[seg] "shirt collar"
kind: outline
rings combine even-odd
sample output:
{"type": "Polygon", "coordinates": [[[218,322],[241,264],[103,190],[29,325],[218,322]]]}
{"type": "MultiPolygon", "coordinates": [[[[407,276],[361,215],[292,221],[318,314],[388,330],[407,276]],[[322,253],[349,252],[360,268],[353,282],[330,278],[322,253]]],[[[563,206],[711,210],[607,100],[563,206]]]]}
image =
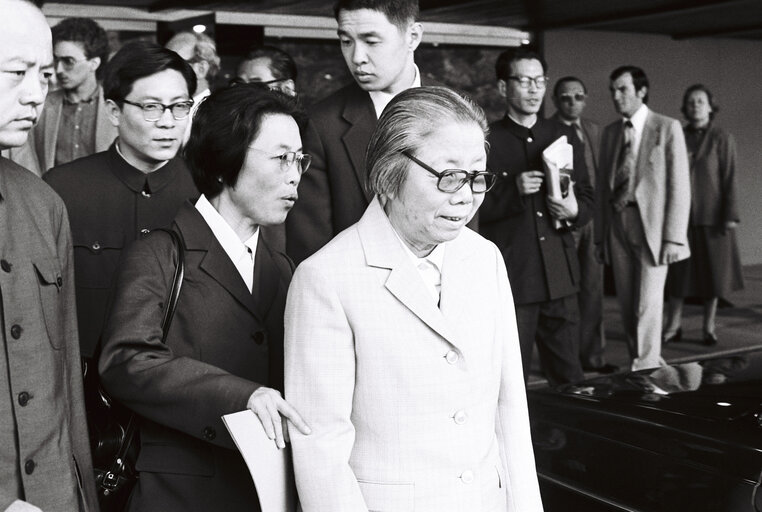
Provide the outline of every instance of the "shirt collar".
{"type": "MultiPolygon", "coordinates": [[[[642,133],[648,114],[649,110],[646,104],[643,104],[629,119],[633,126],[637,133],[642,133]]],[[[624,117],[623,122],[626,122],[628,119],[624,117]]]]}
{"type": "MultiPolygon", "coordinates": [[[[379,119],[384,109],[395,96],[392,94],[381,91],[369,91],[368,93],[373,103],[377,118],[379,119]]],[[[410,88],[419,87],[421,86],[421,77],[417,65],[413,64],[415,72],[415,76],[410,88]]]]}
{"type": "Polygon", "coordinates": [[[250,238],[243,242],[240,239],[233,229],[208,200],[203,193],[195,204],[195,208],[199,211],[231,261],[236,262],[246,253],[250,250],[252,255],[256,254],[256,250],[258,241],[259,227],[250,238]]]}
{"type": "Polygon", "coordinates": [[[75,105],[80,103],[84,103],[88,104],[91,103],[98,97],[100,89],[100,85],[97,85],[93,91],[88,97],[80,99],[79,101],[72,101],[67,98],[66,94],[63,95],[63,103],[67,105],[75,105]]]}
{"type": "Polygon", "coordinates": [[[441,243],[436,246],[426,257],[419,257],[412,252],[412,251],[404,241],[394,227],[392,225],[392,230],[399,241],[403,249],[413,264],[413,266],[417,268],[419,264],[422,260],[427,260],[436,267],[439,271],[441,273],[443,266],[445,248],[445,244],[441,243]]]}
{"type": "Polygon", "coordinates": [[[135,192],[141,192],[146,191],[150,193],[156,192],[171,183],[174,179],[178,170],[188,172],[184,167],[181,159],[176,157],[163,163],[161,167],[150,173],[145,173],[131,165],[123,156],[118,149],[118,138],[108,151],[110,154],[110,171],[129,188],[135,192]]]}

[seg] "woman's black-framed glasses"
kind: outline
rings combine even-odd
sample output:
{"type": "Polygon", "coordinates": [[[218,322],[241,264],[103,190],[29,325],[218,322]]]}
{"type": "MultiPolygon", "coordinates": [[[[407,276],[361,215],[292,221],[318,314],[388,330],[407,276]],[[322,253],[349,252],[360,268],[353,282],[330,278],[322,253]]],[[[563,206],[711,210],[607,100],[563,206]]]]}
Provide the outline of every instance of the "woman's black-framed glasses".
{"type": "Polygon", "coordinates": [[[438,178],[437,187],[440,191],[448,193],[453,193],[459,190],[468,182],[473,193],[485,193],[493,187],[497,179],[497,175],[490,171],[469,171],[458,169],[449,169],[439,172],[415,157],[407,151],[403,151],[402,154],[438,178]]]}
{"type": "Polygon", "coordinates": [[[307,171],[311,163],[312,158],[309,154],[294,152],[293,151],[280,154],[276,154],[268,152],[252,146],[249,146],[249,148],[269,156],[274,159],[280,159],[281,171],[286,172],[296,163],[300,173],[302,174],[307,171]]]}

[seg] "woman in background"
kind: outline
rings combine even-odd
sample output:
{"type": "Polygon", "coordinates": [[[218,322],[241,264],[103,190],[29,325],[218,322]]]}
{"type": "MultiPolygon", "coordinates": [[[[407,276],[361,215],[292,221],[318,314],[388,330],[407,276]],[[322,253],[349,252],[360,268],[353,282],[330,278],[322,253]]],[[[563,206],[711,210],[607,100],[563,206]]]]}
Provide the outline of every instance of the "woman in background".
{"type": "Polygon", "coordinates": [[[734,137],[712,122],[718,109],[708,88],[699,83],[688,88],[684,94],[682,111],[688,122],[684,130],[690,161],[692,204],[688,235],[692,258],[670,265],[667,286],[668,299],[664,335],[664,344],[682,339],[681,317],[685,297],[700,297],[704,303],[703,343],[709,346],[716,345],[718,341],[716,333],[716,314],[719,297],[726,297],[730,292],[743,288],[742,274],[735,233],[739,220],[736,201],[736,149],[734,137]]]}

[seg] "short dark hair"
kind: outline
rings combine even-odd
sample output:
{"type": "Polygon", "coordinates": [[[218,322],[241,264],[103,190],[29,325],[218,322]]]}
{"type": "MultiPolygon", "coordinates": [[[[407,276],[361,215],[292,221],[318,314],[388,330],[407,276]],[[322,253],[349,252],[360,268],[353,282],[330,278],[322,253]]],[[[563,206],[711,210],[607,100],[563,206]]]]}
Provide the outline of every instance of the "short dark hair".
{"type": "Polygon", "coordinates": [[[633,84],[636,92],[640,90],[644,87],[646,88],[646,93],[643,99],[644,104],[648,104],[648,93],[650,89],[649,82],[646,74],[640,67],[629,65],[617,67],[609,77],[612,82],[628,72],[632,78],[633,84]]]}
{"type": "Polygon", "coordinates": [[[196,88],[196,76],[190,65],[176,53],[152,42],[139,40],[127,43],[114,55],[106,67],[103,83],[104,97],[113,101],[121,107],[125,98],[131,91],[135,81],[169,69],[177,71],[183,76],[188,87],[188,95],[192,95],[196,88]]]}
{"type": "Polygon", "coordinates": [[[340,12],[344,10],[351,11],[366,9],[376,11],[385,15],[389,22],[401,29],[406,27],[409,23],[417,21],[419,17],[419,7],[418,0],[338,0],[334,5],[334,16],[338,22],[340,12]]]}
{"type": "Polygon", "coordinates": [[[97,72],[101,74],[108,60],[109,51],[108,40],[105,30],[95,21],[91,18],[77,17],[65,18],[51,29],[53,45],[59,42],[72,42],[81,44],[85,54],[88,59],[98,57],[102,60],[97,72]]]}
{"type": "Polygon", "coordinates": [[[280,92],[265,90],[255,84],[241,84],[234,87],[224,88],[214,92],[201,103],[193,119],[190,137],[185,147],[184,155],[198,190],[208,198],[216,197],[222,191],[224,186],[232,187],[236,184],[250,144],[258,136],[264,116],[280,114],[293,117],[301,131],[304,127],[306,119],[296,100],[280,92]]]}
{"type": "Polygon", "coordinates": [[[253,47],[242,61],[243,62],[261,58],[266,58],[270,60],[269,68],[274,78],[278,80],[285,80],[290,79],[295,80],[297,77],[297,68],[295,63],[291,56],[286,52],[278,48],[267,45],[253,47]]]}
{"type": "Polygon", "coordinates": [[[710,90],[704,84],[694,84],[687,88],[683,96],[681,111],[687,120],[687,113],[686,104],[691,94],[698,91],[702,91],[706,94],[711,110],[710,114],[710,119],[713,119],[715,114],[719,112],[720,108],[718,104],[716,103],[710,90]]]}
{"type": "Polygon", "coordinates": [[[547,64],[543,57],[536,51],[527,46],[519,46],[521,47],[511,48],[504,51],[499,55],[495,65],[496,75],[499,80],[507,80],[511,73],[510,67],[512,63],[522,60],[536,60],[540,62],[543,69],[543,73],[547,73],[547,64]]]}
{"type": "Polygon", "coordinates": [[[586,86],[582,80],[574,76],[564,76],[557,81],[554,87],[553,92],[553,96],[557,98],[559,94],[560,89],[563,84],[573,82],[579,83],[583,87],[583,92],[587,93],[586,86]]]}

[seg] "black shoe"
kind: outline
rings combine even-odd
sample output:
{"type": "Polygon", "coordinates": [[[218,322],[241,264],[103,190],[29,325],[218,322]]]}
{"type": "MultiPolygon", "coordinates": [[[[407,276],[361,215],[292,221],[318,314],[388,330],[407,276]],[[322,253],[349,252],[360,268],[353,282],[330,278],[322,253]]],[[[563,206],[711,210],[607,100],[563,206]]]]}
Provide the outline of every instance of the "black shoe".
{"type": "Polygon", "coordinates": [[[682,340],[682,328],[678,328],[678,329],[675,334],[669,337],[664,337],[662,341],[663,345],[666,345],[671,343],[678,342],[682,340]]]}
{"type": "Polygon", "coordinates": [[[713,346],[717,345],[718,341],[718,339],[715,334],[711,333],[704,334],[703,345],[708,346],[713,346]]]}
{"type": "Polygon", "coordinates": [[[588,372],[594,372],[602,374],[611,374],[615,373],[619,371],[619,367],[617,365],[609,364],[608,363],[598,367],[583,367],[583,371],[588,372]]]}

